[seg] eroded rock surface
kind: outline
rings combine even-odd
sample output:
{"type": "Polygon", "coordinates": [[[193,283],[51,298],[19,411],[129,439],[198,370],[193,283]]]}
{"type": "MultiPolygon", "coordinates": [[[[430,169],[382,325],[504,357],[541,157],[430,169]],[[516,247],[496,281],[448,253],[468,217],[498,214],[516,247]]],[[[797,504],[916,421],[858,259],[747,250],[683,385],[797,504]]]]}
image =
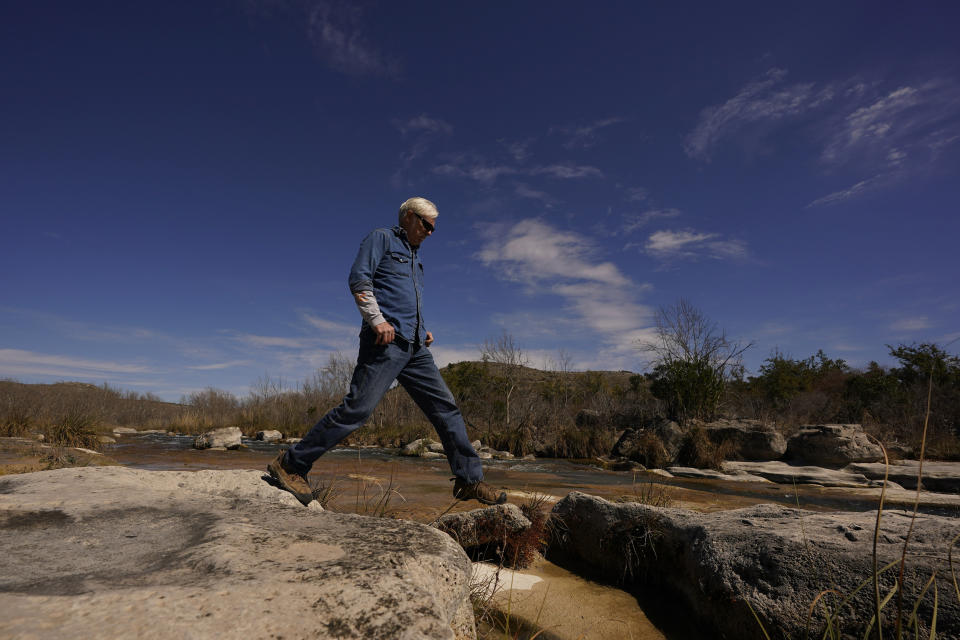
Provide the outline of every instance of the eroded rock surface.
{"type": "Polygon", "coordinates": [[[300,506],[292,496],[266,483],[259,471],[150,472],[111,467],[65,469],[0,478],[0,612],[0,637],[61,638],[287,638],[455,638],[451,625],[459,625],[459,637],[473,637],[467,594],[471,564],[461,549],[446,534],[412,522],[318,511],[300,506]]]}
{"type": "Polygon", "coordinates": [[[435,526],[440,530],[448,534],[464,548],[493,543],[503,543],[507,538],[517,536],[530,527],[531,523],[523,514],[519,507],[513,504],[504,504],[474,510],[444,515],[437,522],[435,526]]]}
{"type": "Polygon", "coordinates": [[[729,447],[728,457],[751,461],[763,461],[776,460],[783,456],[787,449],[787,439],[772,427],[757,420],[739,419],[721,419],[710,423],[696,423],[703,429],[714,444],[729,447]]]}
{"type": "MultiPolygon", "coordinates": [[[[774,505],[703,514],[680,509],[655,508],[633,503],[618,504],[574,491],[554,507],[556,539],[550,544],[548,559],[610,581],[626,584],[639,593],[667,592],[677,611],[667,615],[692,617],[703,636],[745,640],[765,637],[744,602],[748,600],[772,638],[804,638],[807,609],[822,590],[834,588],[847,595],[872,575],[871,550],[876,512],[815,513],[774,505]]],[[[939,576],[950,576],[947,555],[951,540],[960,530],[957,518],[920,514],[915,523],[904,577],[908,616],[924,584],[936,569],[939,576]]],[[[879,567],[899,558],[911,517],[904,511],[884,511],[878,545],[879,567]]],[[[938,583],[937,636],[960,638],[960,605],[946,579],[938,583]]],[[[854,598],[841,623],[842,631],[861,637],[872,612],[872,589],[866,587],[854,598]]],[[[921,628],[930,626],[934,594],[929,591],[919,605],[921,628]]],[[[887,594],[896,580],[896,568],[880,574],[881,593],[887,594]]],[[[821,637],[823,616],[816,615],[810,637],[821,637]]]]}

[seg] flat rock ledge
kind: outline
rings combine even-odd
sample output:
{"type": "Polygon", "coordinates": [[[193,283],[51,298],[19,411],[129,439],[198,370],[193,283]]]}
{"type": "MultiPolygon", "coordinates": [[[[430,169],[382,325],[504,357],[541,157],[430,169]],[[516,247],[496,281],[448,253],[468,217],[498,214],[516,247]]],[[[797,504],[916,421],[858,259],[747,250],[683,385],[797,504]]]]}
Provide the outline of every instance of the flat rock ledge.
{"type": "MultiPolygon", "coordinates": [[[[871,553],[876,512],[817,513],[773,505],[704,514],[680,509],[657,508],[633,503],[614,503],[575,491],[554,506],[554,538],[548,550],[549,560],[595,577],[626,586],[641,598],[660,597],[666,619],[689,621],[690,628],[677,637],[751,640],[765,637],[746,603],[754,609],[772,639],[804,638],[808,608],[822,590],[834,588],[847,595],[873,575],[871,553]]],[[[960,519],[922,514],[916,519],[909,548],[905,576],[905,613],[908,617],[925,583],[937,570],[938,608],[936,622],[937,638],[960,638],[960,604],[953,590],[947,556],[952,538],[960,532],[960,519]]],[[[879,567],[899,558],[910,521],[908,512],[887,510],[882,516],[878,548],[879,567]]],[[[843,633],[862,637],[873,611],[872,586],[861,590],[844,613],[840,625],[843,633]]],[[[932,586],[918,606],[922,637],[928,637],[934,599],[932,586]]],[[[885,596],[896,580],[896,567],[880,574],[880,591],[885,596]]],[[[821,608],[817,607],[809,637],[821,637],[824,619],[821,608]]],[[[895,604],[883,610],[887,624],[895,613],[895,604]]]]}
{"type": "Polygon", "coordinates": [[[115,467],[65,469],[0,477],[0,637],[76,639],[96,637],[294,639],[302,638],[441,639],[475,638],[468,595],[472,565],[460,547],[446,534],[414,522],[335,513],[301,507],[290,495],[266,483],[260,471],[144,471],[115,467]]]}

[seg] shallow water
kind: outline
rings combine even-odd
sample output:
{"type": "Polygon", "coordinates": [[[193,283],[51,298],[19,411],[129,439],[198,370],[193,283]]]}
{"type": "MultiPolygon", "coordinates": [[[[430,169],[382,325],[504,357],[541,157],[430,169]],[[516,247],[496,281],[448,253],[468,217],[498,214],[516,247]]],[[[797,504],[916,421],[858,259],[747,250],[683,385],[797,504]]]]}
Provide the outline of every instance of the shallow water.
{"type": "MultiPolygon", "coordinates": [[[[683,478],[665,478],[651,474],[605,470],[582,461],[560,459],[514,460],[484,460],[486,481],[495,486],[507,488],[514,502],[534,493],[548,496],[548,500],[558,500],[572,491],[581,491],[609,499],[632,495],[646,483],[652,482],[664,486],[674,506],[704,511],[732,509],[763,503],[773,503],[813,510],[873,510],[877,501],[871,496],[856,495],[841,489],[683,478]]],[[[312,483],[335,484],[334,508],[362,511],[363,503],[391,487],[390,509],[398,516],[428,522],[449,508],[452,512],[476,507],[468,503],[453,504],[451,474],[446,461],[398,456],[394,450],[375,448],[338,448],[328,453],[316,463],[309,477],[312,483]]],[[[197,450],[192,448],[194,436],[170,436],[161,434],[120,435],[117,444],[105,446],[104,453],[126,466],[155,470],[242,469],[265,470],[266,464],[282,449],[280,445],[244,439],[245,449],[230,451],[197,450]]]]}

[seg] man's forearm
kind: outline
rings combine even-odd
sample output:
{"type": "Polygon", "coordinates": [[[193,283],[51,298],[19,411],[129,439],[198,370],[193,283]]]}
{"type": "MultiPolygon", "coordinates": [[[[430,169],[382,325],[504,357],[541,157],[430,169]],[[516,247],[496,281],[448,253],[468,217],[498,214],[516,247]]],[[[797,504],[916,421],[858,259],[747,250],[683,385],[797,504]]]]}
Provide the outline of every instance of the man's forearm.
{"type": "Polygon", "coordinates": [[[354,293],[354,298],[358,308],[364,321],[372,328],[386,321],[379,308],[379,306],[372,291],[360,291],[354,293]]]}

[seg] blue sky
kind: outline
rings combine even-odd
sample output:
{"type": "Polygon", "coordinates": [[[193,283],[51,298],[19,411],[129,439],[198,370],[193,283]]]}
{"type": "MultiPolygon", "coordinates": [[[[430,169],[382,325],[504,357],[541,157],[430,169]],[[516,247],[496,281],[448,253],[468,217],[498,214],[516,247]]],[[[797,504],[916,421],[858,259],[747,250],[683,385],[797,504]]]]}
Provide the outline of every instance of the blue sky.
{"type": "Polygon", "coordinates": [[[398,204],[411,195],[424,195],[439,205],[438,232],[423,245],[427,284],[426,316],[440,364],[477,357],[479,343],[508,331],[539,367],[567,353],[575,368],[644,369],[636,343],[649,334],[655,308],[686,297],[735,338],[755,342],[745,361],[754,372],[774,348],[801,359],[821,349],[854,365],[889,361],[885,344],[960,339],[960,304],[957,293],[960,184],[960,6],[953,2],[737,3],[533,2],[523,3],[272,1],[54,2],[4,3],[0,18],[0,376],[29,381],[82,380],[153,392],[169,400],[210,385],[242,395],[263,374],[295,386],[338,351],[353,357],[360,320],[347,288],[347,270],[365,233],[395,223],[398,204]]]}

